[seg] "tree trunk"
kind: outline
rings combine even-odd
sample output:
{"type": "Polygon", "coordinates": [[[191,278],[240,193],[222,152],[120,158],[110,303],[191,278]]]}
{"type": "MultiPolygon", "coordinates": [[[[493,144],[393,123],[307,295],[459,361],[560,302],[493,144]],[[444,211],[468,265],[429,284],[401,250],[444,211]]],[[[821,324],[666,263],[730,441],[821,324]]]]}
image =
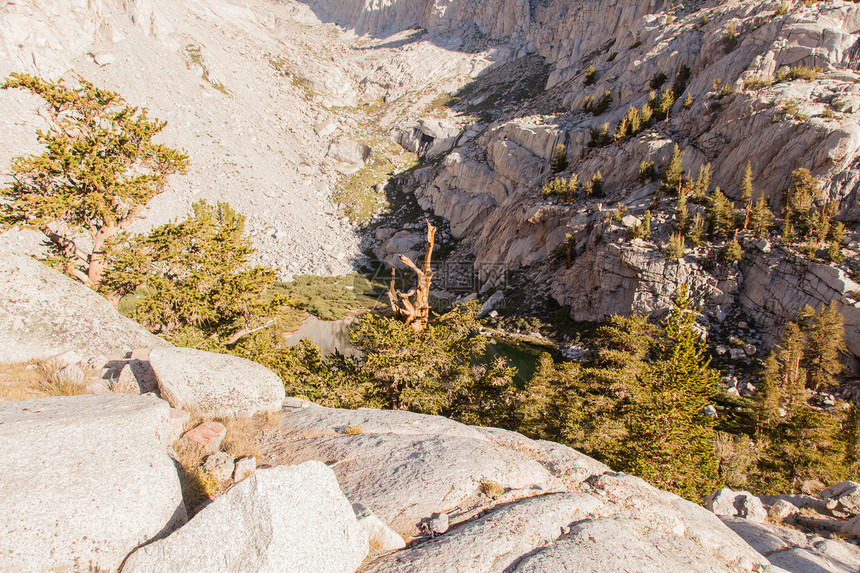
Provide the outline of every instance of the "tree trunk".
{"type": "Polygon", "coordinates": [[[119,226],[107,225],[98,229],[93,236],[93,251],[88,258],[87,285],[96,290],[99,285],[106,265],[104,246],[107,240],[119,230],[119,226]]]}
{"type": "Polygon", "coordinates": [[[415,332],[421,332],[428,326],[430,309],[429,300],[430,285],[434,273],[431,269],[431,260],[434,244],[436,228],[427,221],[427,230],[428,245],[424,259],[423,268],[419,268],[416,264],[407,257],[401,254],[399,256],[400,260],[415,272],[419,281],[416,288],[404,293],[395,289],[394,271],[392,268],[392,278],[388,293],[390,303],[395,316],[402,318],[406,324],[412,327],[415,332]]]}

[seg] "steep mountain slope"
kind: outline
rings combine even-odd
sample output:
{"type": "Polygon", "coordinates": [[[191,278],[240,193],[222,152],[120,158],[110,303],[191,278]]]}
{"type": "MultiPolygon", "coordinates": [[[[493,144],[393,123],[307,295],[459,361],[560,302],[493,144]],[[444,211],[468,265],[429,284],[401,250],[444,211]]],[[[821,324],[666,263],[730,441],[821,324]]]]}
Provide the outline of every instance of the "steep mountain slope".
{"type": "MultiPolygon", "coordinates": [[[[450,232],[473,257],[478,272],[487,266],[515,271],[536,298],[552,296],[578,320],[602,320],[614,312],[662,312],[679,283],[690,283],[712,324],[740,314],[762,328],[763,343],[771,343],[800,306],[837,300],[845,319],[850,351],[860,357],[860,323],[857,247],[853,226],[860,217],[858,154],[860,139],[857,55],[860,50],[860,9],[847,2],[692,2],[677,6],[666,2],[414,0],[273,2],[257,0],[170,3],[159,0],[105,1],[86,3],[9,2],[0,9],[0,73],[31,71],[52,75],[81,73],[169,121],[164,139],[190,153],[193,170],[152,202],[137,230],[183,216],[193,199],[227,200],[247,216],[262,261],[278,266],[282,275],[345,272],[362,259],[355,226],[386,203],[385,179],[415,163],[412,151],[423,157],[420,167],[396,179],[397,187],[414,192],[420,206],[447,220],[450,232]],[[821,184],[820,204],[834,205],[848,228],[842,264],[833,265],[772,237],[766,240],[739,233],[745,256],[737,265],[718,265],[724,245],[720,239],[689,249],[679,261],[664,256],[664,246],[678,226],[673,199],[657,192],[658,182],[639,178],[642,161],[664,166],[676,143],[684,151],[683,168],[692,176],[710,162],[713,185],[737,200],[745,164],[751,162],[755,193],[765,195],[778,215],[793,170],[806,167],[821,184]],[[540,195],[540,187],[551,178],[550,156],[557,143],[566,144],[567,167],[557,175],[578,174],[583,182],[600,172],[605,195],[566,201],[540,195]],[[669,86],[677,91],[666,118],[617,140],[611,136],[631,106],[641,109],[656,89],[656,106],[669,86]],[[645,242],[629,241],[630,229],[653,209],[652,236],[645,242]]],[[[0,122],[0,165],[16,154],[34,150],[35,102],[19,93],[0,92],[5,117],[0,122]]],[[[385,232],[370,240],[381,259],[414,239],[385,232]]],[[[691,205],[690,216],[704,212],[704,205],[691,205]]],[[[3,241],[20,244],[17,234],[3,241]]],[[[496,285],[482,280],[484,292],[496,285]]]]}
{"type": "MultiPolygon", "coordinates": [[[[472,126],[481,132],[417,173],[410,182],[421,205],[448,219],[454,235],[471,243],[477,266],[504,264],[509,269],[529,268],[529,283],[571,309],[575,320],[603,320],[614,312],[662,312],[679,284],[690,283],[710,318],[719,322],[741,310],[765,330],[765,343],[773,342],[783,324],[802,306],[838,300],[852,354],[860,355],[860,319],[856,298],[857,245],[850,230],[858,217],[858,95],[856,63],[860,37],[860,11],[851,3],[697,2],[676,6],[667,3],[547,2],[518,3],[434,2],[331,3],[310,2],[319,15],[362,32],[383,35],[416,25],[437,32],[470,23],[497,41],[510,42],[543,59],[550,71],[540,96],[504,110],[485,105],[504,84],[485,75],[457,95],[453,110],[483,120],[472,126]],[[739,234],[746,253],[738,266],[716,265],[723,245],[718,242],[691,249],[678,261],[666,257],[660,248],[676,228],[675,200],[659,195],[657,183],[640,178],[640,163],[653,162],[658,170],[667,163],[676,143],[683,152],[683,167],[692,178],[703,164],[711,163],[713,185],[738,200],[746,161],[751,162],[755,192],[768,198],[774,212],[780,215],[792,171],[806,167],[821,184],[820,204],[834,206],[840,220],[850,224],[845,262],[831,266],[785,246],[739,234]],[[565,143],[568,167],[557,175],[578,174],[582,183],[601,173],[605,196],[564,203],[540,195],[541,186],[553,177],[549,165],[554,146],[565,143]],[[632,106],[641,109],[657,91],[652,109],[670,86],[677,92],[666,118],[633,135],[613,139],[613,132],[632,106]],[[629,241],[630,226],[640,221],[646,209],[655,211],[650,242],[629,241]],[[630,224],[612,220],[615,213],[636,215],[630,224]],[[596,136],[604,125],[609,133],[602,142],[596,136]]],[[[704,205],[689,212],[704,214],[704,205]]]]}

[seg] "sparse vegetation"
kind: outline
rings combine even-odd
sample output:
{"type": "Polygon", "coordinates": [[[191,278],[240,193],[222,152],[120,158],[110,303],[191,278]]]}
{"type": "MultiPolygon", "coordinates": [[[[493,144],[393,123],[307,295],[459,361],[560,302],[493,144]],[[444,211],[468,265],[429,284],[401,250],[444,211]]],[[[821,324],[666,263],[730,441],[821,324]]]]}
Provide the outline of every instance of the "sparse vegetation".
{"type": "Polygon", "coordinates": [[[722,42],[726,52],[730,52],[734,50],[738,43],[738,37],[734,22],[730,22],[726,28],[724,33],[722,37],[722,42]]]}
{"type": "Polygon", "coordinates": [[[553,173],[558,173],[563,171],[568,167],[567,152],[567,147],[562,143],[558,143],[553,149],[550,161],[550,168],[553,173]]]}

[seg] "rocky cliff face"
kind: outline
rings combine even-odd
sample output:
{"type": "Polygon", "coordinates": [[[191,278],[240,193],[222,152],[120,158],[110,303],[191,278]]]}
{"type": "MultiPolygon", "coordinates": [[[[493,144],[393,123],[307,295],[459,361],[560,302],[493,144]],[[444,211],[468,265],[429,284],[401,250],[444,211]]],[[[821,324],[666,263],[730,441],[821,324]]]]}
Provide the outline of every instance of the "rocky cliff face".
{"type": "Polygon", "coordinates": [[[539,82],[539,95],[517,106],[487,111],[486,101],[494,101],[491,73],[476,79],[477,89],[460,91],[454,109],[480,118],[463,132],[452,150],[437,156],[433,165],[415,172],[411,182],[420,205],[449,220],[452,235],[471,244],[478,268],[489,263],[534,270],[529,277],[546,286],[558,302],[571,307],[574,320],[602,320],[614,313],[663,311],[678,285],[686,282],[700,298],[707,316],[719,323],[733,311],[743,310],[764,329],[770,343],[799,307],[837,301],[846,319],[850,351],[857,357],[860,346],[856,325],[856,284],[850,277],[857,244],[849,232],[849,265],[829,266],[749,239],[740,267],[713,271],[714,250],[689,250],[680,262],[670,261],[659,248],[673,228],[672,205],[661,206],[671,215],[655,220],[653,239],[645,244],[628,241],[629,226],[605,222],[618,206],[636,217],[654,206],[655,183],[640,183],[639,167],[642,160],[664,165],[676,143],[684,150],[683,168],[694,175],[702,164],[711,163],[714,184],[735,198],[747,160],[752,164],[755,191],[768,197],[775,211],[781,207],[792,169],[808,168],[822,184],[822,201],[837,206],[839,219],[854,224],[859,214],[857,160],[860,141],[856,56],[860,47],[860,10],[852,3],[836,2],[805,6],[779,3],[697,2],[676,6],[660,2],[426,2],[310,2],[317,15],[362,33],[385,36],[416,25],[438,34],[469,24],[494,41],[510,45],[510,58],[531,54],[550,67],[546,76],[527,73],[526,66],[506,68],[508,82],[539,82]],[[593,147],[591,131],[606,123],[611,134],[630,106],[642,107],[664,73],[667,88],[684,65],[691,73],[667,119],[637,136],[593,147]],[[600,171],[607,197],[571,207],[540,196],[539,189],[550,177],[549,158],[556,143],[566,143],[569,166],[561,175],[577,173],[583,181],[600,171]],[[597,99],[611,93],[612,103],[597,116],[582,110],[588,98],[597,99]],[[780,81],[779,73],[803,67],[818,70],[813,78],[780,81]],[[572,265],[559,264],[559,253],[571,246],[572,265]],[[596,79],[588,86],[584,74],[593,65],[596,79]],[[765,81],[763,87],[749,88],[753,80],[765,81]]]}

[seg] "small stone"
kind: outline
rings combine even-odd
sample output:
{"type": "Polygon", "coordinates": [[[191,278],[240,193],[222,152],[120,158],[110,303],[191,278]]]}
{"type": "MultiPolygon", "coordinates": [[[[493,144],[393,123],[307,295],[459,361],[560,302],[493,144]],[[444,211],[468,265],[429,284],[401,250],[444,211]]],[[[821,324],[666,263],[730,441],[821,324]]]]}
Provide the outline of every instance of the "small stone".
{"type": "Polygon", "coordinates": [[[229,479],[233,474],[235,468],[233,455],[225,452],[216,452],[207,457],[203,465],[203,470],[218,480],[223,481],[229,479]]]}
{"type": "Polygon", "coordinates": [[[116,56],[110,53],[97,53],[92,56],[94,61],[97,65],[102,66],[108,65],[116,61],[116,56]]]}
{"type": "Polygon", "coordinates": [[[434,513],[428,521],[428,527],[432,533],[443,534],[449,529],[449,518],[447,513],[434,513]]]}
{"type": "Polygon", "coordinates": [[[707,416],[714,419],[718,418],[718,413],[716,409],[713,405],[708,405],[703,409],[703,413],[707,416]]]}
{"type": "Polygon", "coordinates": [[[85,374],[79,363],[75,363],[61,369],[53,374],[49,375],[49,382],[56,384],[61,384],[82,385],[85,381],[85,374]]]}
{"type": "Polygon", "coordinates": [[[799,513],[799,509],[788,501],[780,499],[775,502],[768,510],[768,516],[772,519],[780,522],[793,515],[799,513]]]}
{"type": "Polygon", "coordinates": [[[294,397],[288,397],[283,400],[282,404],[284,408],[305,408],[311,405],[312,403],[306,400],[300,398],[294,397]]]}
{"type": "Polygon", "coordinates": [[[729,350],[726,346],[722,345],[717,345],[715,348],[715,352],[720,356],[721,356],[725,355],[728,351],[729,350]]]}
{"type": "Polygon", "coordinates": [[[740,506],[739,516],[757,523],[763,523],[768,515],[761,500],[756,496],[743,492],[743,496],[740,502],[740,506]]]}
{"type": "Polygon", "coordinates": [[[140,394],[140,388],[136,378],[133,373],[129,364],[123,366],[117,379],[112,382],[111,386],[111,390],[117,393],[140,394]]]}
{"type": "Polygon", "coordinates": [[[738,324],[738,328],[743,329],[748,329],[748,323],[745,321],[740,321],[738,324]]]}
{"type": "Polygon", "coordinates": [[[730,351],[730,359],[737,361],[746,359],[747,356],[745,352],[742,348],[732,348],[730,351]]]}
{"type": "Polygon", "coordinates": [[[204,452],[211,453],[218,451],[222,442],[226,435],[226,427],[222,424],[218,422],[205,422],[186,432],[182,437],[182,439],[198,444],[202,448],[204,452]]]}
{"type": "Polygon", "coordinates": [[[233,481],[238,482],[247,478],[256,471],[256,458],[253,456],[246,456],[236,460],[233,475],[233,481]]]}
{"type": "Polygon", "coordinates": [[[840,510],[853,515],[860,515],[860,484],[852,481],[844,481],[824,489],[819,496],[823,499],[837,502],[837,506],[840,510]]]}

